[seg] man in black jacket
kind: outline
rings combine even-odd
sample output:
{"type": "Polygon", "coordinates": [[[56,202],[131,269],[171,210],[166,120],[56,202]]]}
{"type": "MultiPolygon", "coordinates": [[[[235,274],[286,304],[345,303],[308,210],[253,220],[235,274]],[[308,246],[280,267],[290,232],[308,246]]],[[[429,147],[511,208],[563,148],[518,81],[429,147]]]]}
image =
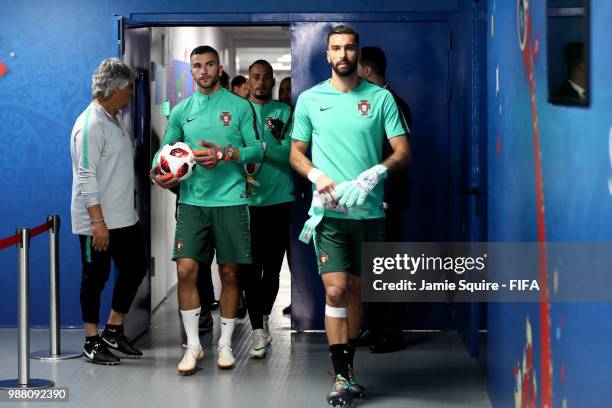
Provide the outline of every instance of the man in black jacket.
{"type": "MultiPolygon", "coordinates": [[[[367,311],[369,329],[362,336],[362,344],[370,344],[370,351],[374,353],[384,353],[396,351],[405,348],[405,343],[402,332],[404,320],[403,311],[404,303],[369,303],[367,311]]],[[[408,169],[391,174],[384,182],[384,201],[386,205],[385,216],[385,241],[390,242],[401,242],[402,214],[410,205],[410,183],[408,169]]],[[[361,77],[390,91],[404,117],[406,129],[412,129],[412,118],[409,105],[386,84],[385,78],[387,66],[387,60],[385,54],[379,47],[362,47],[358,68],[358,72],[361,77]]],[[[384,137],[383,152],[383,159],[389,156],[393,151],[387,139],[384,137]]]]}
{"type": "Polygon", "coordinates": [[[588,68],[584,56],[584,45],[580,42],[569,42],[565,48],[564,57],[568,72],[568,77],[553,93],[553,97],[557,102],[582,103],[586,103],[586,93],[588,73],[588,68]]]}

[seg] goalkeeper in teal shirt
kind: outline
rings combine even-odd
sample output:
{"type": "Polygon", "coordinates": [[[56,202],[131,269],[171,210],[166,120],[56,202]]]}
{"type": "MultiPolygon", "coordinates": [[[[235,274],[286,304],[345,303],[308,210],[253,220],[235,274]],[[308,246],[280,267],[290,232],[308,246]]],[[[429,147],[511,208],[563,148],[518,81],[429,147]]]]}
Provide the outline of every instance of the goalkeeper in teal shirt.
{"type": "Polygon", "coordinates": [[[361,242],[384,242],[383,182],[388,173],[406,166],[410,159],[410,149],[406,135],[410,132],[405,127],[393,97],[389,91],[359,78],[357,72],[359,52],[359,36],[351,27],[340,25],[328,32],[326,57],[332,68],[332,77],[302,93],[298,99],[293,120],[291,156],[291,164],[295,170],[314,184],[313,200],[310,216],[299,239],[308,243],[313,235],[319,270],[326,292],[325,326],[332,362],[336,376],[327,400],[330,405],[350,405],[354,398],[363,397],[364,389],[356,380],[353,368],[354,353],[362,316],[361,291],[361,242]],[[393,150],[392,154],[381,164],[383,141],[385,133],[393,150]],[[312,161],[305,155],[312,142],[312,161]]]}
{"type": "MultiPolygon", "coordinates": [[[[218,353],[217,366],[222,369],[232,368],[235,364],[231,343],[238,304],[238,288],[237,281],[238,265],[252,263],[248,211],[243,169],[243,164],[260,161],[263,156],[263,147],[254,118],[254,109],[248,101],[222,88],[219,80],[222,70],[217,51],[208,46],[199,46],[192,51],[190,58],[192,76],[197,85],[197,91],[174,108],[170,116],[163,144],[179,141],[187,143],[194,151],[197,163],[191,176],[180,183],[180,190],[173,257],[177,264],[179,306],[187,337],[186,351],[178,366],[178,374],[187,375],[195,373],[197,362],[204,357],[198,334],[198,320],[201,309],[197,286],[198,263],[209,263],[216,252],[221,283],[220,312],[221,334],[217,349],[218,353]]],[[[159,175],[156,154],[152,171],[155,183],[164,188],[172,188],[178,184],[178,179],[171,175],[159,175]]]]}

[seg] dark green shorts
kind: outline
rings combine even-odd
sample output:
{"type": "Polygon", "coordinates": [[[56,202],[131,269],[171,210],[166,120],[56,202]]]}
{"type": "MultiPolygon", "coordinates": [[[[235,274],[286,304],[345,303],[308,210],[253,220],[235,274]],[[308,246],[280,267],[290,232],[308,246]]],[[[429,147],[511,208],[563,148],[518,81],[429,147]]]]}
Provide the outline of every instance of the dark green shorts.
{"type": "Polygon", "coordinates": [[[174,249],[172,259],[187,258],[211,264],[215,250],[218,264],[228,264],[233,263],[246,264],[251,263],[251,249],[249,223],[249,213],[247,205],[220,207],[202,207],[179,203],[178,206],[174,249]]]}
{"type": "Polygon", "coordinates": [[[328,217],[324,217],[315,230],[314,241],[318,265],[320,274],[331,272],[347,272],[357,276],[361,276],[361,244],[365,242],[383,242],[385,229],[384,218],[361,220],[340,219],[328,217]]]}

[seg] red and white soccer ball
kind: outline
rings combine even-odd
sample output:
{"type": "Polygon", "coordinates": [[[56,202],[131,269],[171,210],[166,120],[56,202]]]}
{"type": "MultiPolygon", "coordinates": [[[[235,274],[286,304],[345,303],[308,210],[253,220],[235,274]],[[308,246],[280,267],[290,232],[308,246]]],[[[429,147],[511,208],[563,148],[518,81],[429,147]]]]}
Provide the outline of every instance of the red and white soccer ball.
{"type": "Polygon", "coordinates": [[[186,143],[180,142],[173,142],[163,146],[158,156],[159,170],[161,175],[171,173],[181,181],[187,179],[192,173],[195,163],[194,155],[192,150],[186,143]]]}

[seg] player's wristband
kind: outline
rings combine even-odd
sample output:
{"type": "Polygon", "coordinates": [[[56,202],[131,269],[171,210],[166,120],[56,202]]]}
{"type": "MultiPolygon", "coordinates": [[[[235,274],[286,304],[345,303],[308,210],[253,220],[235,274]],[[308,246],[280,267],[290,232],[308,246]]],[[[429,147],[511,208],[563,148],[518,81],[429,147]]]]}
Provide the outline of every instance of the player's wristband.
{"type": "Polygon", "coordinates": [[[227,145],[229,146],[223,147],[218,151],[217,150],[216,156],[218,160],[230,161],[231,160],[235,161],[236,151],[237,149],[233,148],[231,145],[227,145]]]}
{"type": "Polygon", "coordinates": [[[91,225],[104,223],[105,222],[104,218],[99,218],[101,219],[91,219],[90,222],[91,225]]]}
{"type": "Polygon", "coordinates": [[[307,176],[308,180],[312,182],[310,183],[316,183],[316,180],[321,176],[325,174],[320,170],[318,168],[314,168],[314,167],[308,172],[307,176]]]}

